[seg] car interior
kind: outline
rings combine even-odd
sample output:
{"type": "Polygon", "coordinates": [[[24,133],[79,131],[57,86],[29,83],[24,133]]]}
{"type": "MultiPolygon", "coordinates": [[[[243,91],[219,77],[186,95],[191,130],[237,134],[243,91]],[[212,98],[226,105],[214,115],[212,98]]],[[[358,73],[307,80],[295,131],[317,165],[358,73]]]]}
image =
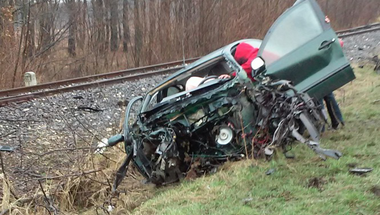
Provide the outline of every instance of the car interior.
{"type": "Polygon", "coordinates": [[[154,93],[150,101],[150,107],[155,108],[157,104],[167,102],[175,98],[191,93],[200,89],[220,82],[224,82],[230,79],[218,79],[219,75],[227,74],[231,76],[234,71],[228,64],[224,57],[219,57],[203,64],[193,68],[186,72],[172,79],[166,83],[164,87],[154,93]],[[194,89],[186,91],[186,82],[192,77],[199,77],[204,78],[202,82],[194,89]]]}

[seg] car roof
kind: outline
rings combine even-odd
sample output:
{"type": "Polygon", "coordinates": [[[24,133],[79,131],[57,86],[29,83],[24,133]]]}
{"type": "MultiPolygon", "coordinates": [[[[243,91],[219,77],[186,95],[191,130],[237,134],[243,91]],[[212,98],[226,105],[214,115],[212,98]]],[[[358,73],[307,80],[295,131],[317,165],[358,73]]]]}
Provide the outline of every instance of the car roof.
{"type": "Polygon", "coordinates": [[[154,88],[148,92],[148,93],[152,91],[156,88],[162,85],[172,79],[188,71],[213,59],[218,58],[222,56],[226,57],[231,60],[233,60],[233,57],[230,51],[232,48],[240,43],[244,42],[258,48],[260,47],[262,41],[257,39],[245,39],[237,41],[236,41],[218,49],[204,56],[190,64],[187,65],[183,68],[166,78],[161,82],[154,88]]]}

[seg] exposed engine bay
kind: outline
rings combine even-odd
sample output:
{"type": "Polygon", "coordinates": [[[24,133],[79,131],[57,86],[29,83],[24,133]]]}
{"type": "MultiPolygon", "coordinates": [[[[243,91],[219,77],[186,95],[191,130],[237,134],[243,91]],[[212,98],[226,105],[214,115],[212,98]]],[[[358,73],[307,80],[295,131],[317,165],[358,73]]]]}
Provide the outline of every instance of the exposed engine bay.
{"type": "Polygon", "coordinates": [[[229,159],[243,157],[248,145],[244,143],[243,139],[249,139],[254,133],[253,129],[255,108],[249,100],[247,93],[246,88],[237,88],[235,84],[223,85],[224,81],[217,80],[217,82],[210,83],[198,90],[208,90],[208,97],[194,95],[190,99],[189,95],[181,101],[180,97],[176,97],[176,102],[168,108],[162,107],[141,114],[141,122],[147,130],[139,135],[134,135],[137,141],[142,141],[141,148],[137,148],[137,154],[141,153],[141,157],[146,157],[145,162],[140,164],[144,170],[143,174],[150,178],[152,182],[156,184],[169,183],[176,181],[184,177],[194,159],[200,159],[207,158],[208,162],[216,164],[229,159]],[[243,130],[244,125],[252,124],[243,130]]]}

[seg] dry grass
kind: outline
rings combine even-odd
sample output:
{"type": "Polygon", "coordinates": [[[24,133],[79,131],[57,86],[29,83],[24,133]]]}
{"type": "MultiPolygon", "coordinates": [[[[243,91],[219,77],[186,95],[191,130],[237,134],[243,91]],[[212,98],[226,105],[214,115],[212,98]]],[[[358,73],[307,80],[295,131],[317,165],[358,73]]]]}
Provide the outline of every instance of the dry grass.
{"type": "Polygon", "coordinates": [[[8,214],[54,214],[55,211],[64,214],[77,214],[82,212],[86,214],[96,214],[96,210],[101,214],[106,214],[105,210],[109,207],[117,205],[116,211],[124,214],[132,210],[137,207],[152,196],[154,189],[150,186],[145,185],[141,183],[143,178],[132,168],[130,170],[122,184],[118,189],[119,194],[111,194],[111,188],[116,170],[124,159],[125,154],[118,148],[113,149],[108,149],[103,155],[109,157],[106,159],[101,155],[87,154],[86,158],[82,165],[73,166],[72,172],[78,172],[78,175],[62,175],[62,178],[47,180],[40,180],[42,186],[27,194],[20,196],[16,199],[11,192],[11,183],[1,173],[2,187],[1,211],[9,210],[8,214]],[[91,171],[95,169],[100,171],[91,171]],[[91,173],[85,174],[90,171],[91,173]],[[117,162],[109,161],[113,160],[117,162]]]}

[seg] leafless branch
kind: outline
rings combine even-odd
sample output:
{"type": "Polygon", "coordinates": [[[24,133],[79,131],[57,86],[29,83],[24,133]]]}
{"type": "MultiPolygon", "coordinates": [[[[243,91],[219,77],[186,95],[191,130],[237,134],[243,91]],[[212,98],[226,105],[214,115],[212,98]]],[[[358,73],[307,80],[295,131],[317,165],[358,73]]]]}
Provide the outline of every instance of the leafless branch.
{"type": "Polygon", "coordinates": [[[54,214],[58,214],[58,210],[57,209],[52,202],[50,198],[49,199],[45,192],[42,185],[41,181],[39,180],[38,182],[39,184],[44,197],[44,199],[46,203],[48,206],[46,208],[49,212],[49,214],[52,210],[54,213],[54,214]]]}
{"type": "Polygon", "coordinates": [[[0,152],[0,159],[2,171],[4,178],[6,183],[9,188],[10,192],[14,197],[16,199],[18,199],[17,195],[15,193],[8,182],[7,174],[6,173],[4,164],[2,154],[2,152],[0,152]]]}
{"type": "Polygon", "coordinates": [[[94,170],[86,171],[78,173],[71,174],[65,175],[55,176],[51,176],[41,177],[33,179],[34,180],[58,180],[63,178],[74,177],[78,177],[83,176],[85,175],[94,173],[99,172],[102,170],[100,169],[96,170],[94,170]]]}

